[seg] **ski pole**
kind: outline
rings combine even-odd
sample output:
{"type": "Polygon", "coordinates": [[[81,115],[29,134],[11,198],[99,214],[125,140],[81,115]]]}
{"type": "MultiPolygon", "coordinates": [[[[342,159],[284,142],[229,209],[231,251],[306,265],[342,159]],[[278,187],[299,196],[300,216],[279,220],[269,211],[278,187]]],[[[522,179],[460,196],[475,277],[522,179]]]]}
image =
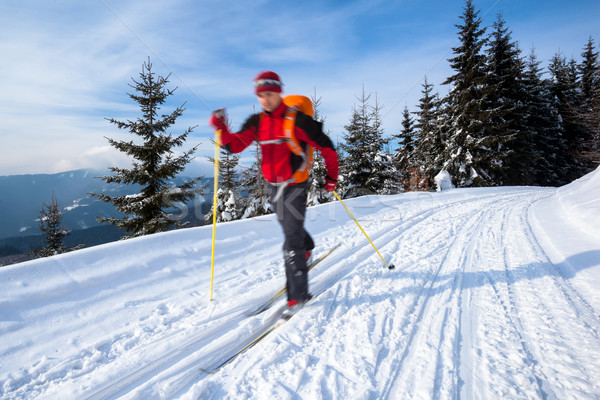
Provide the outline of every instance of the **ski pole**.
{"type": "Polygon", "coordinates": [[[213,284],[214,270],[215,248],[216,219],[217,211],[217,195],[218,189],[219,167],[220,144],[221,138],[221,131],[220,129],[215,132],[215,146],[214,169],[214,185],[213,208],[213,219],[212,242],[211,269],[211,281],[210,300],[213,301],[213,284]]]}
{"type": "Polygon", "coordinates": [[[336,191],[333,191],[334,194],[357,225],[368,240],[375,250],[381,259],[388,269],[393,269],[396,267],[392,264],[388,264],[378,250],[367,234],[361,226],[357,220],[346,206],[339,196],[336,191]]]}

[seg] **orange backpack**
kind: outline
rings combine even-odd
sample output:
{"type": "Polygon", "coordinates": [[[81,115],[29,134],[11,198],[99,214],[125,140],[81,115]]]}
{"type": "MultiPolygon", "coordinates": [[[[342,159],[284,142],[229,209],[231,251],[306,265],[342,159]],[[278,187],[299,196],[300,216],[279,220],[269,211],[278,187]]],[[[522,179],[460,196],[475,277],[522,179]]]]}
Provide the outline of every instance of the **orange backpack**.
{"type": "Polygon", "coordinates": [[[300,95],[288,95],[283,98],[284,103],[289,107],[284,115],[283,126],[283,136],[288,146],[293,153],[302,157],[304,161],[300,167],[293,173],[292,177],[293,181],[300,183],[306,181],[309,176],[309,170],[314,161],[314,148],[306,143],[304,149],[295,136],[294,131],[296,116],[298,110],[311,117],[313,116],[313,106],[311,101],[308,97],[300,95]]]}

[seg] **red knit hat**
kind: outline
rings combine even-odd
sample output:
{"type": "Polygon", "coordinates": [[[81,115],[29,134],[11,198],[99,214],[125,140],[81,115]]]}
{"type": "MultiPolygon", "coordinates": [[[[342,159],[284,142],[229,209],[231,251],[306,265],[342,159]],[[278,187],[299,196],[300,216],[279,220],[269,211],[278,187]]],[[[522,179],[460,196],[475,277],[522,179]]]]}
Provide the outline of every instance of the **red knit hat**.
{"type": "Polygon", "coordinates": [[[268,91],[279,93],[281,93],[283,84],[279,76],[275,72],[269,71],[265,71],[260,73],[256,76],[254,80],[255,86],[255,93],[258,94],[259,92],[268,91]]]}

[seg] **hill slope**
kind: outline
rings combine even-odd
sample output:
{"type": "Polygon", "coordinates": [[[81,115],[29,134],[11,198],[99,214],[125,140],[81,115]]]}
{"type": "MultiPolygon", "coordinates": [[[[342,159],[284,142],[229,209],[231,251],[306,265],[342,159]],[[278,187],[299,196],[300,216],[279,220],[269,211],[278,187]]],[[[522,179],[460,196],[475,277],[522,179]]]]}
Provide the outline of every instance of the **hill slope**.
{"type": "Polygon", "coordinates": [[[346,202],[388,262],[396,264],[396,270],[388,270],[338,203],[310,208],[306,223],[317,244],[317,253],[341,242],[342,246],[311,273],[311,288],[326,290],[286,324],[224,367],[214,369],[268,324],[284,301],[257,317],[246,316],[283,284],[280,228],[271,216],[218,225],[213,302],[210,299],[211,227],[194,228],[99,246],[47,259],[0,268],[0,394],[5,399],[46,398],[76,399],[225,398],[235,399],[338,398],[598,398],[600,367],[600,237],[588,227],[598,221],[577,217],[583,209],[592,219],[600,215],[598,171],[562,189],[532,188],[459,189],[446,192],[364,197],[346,202]],[[584,208],[576,203],[582,192],[587,195],[584,208]]]}

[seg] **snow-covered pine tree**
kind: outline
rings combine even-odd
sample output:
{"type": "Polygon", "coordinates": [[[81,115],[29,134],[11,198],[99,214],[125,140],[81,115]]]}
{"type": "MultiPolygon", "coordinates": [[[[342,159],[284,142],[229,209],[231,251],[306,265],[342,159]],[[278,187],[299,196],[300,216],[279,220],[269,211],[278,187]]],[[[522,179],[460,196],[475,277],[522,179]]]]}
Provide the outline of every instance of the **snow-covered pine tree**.
{"type": "Polygon", "coordinates": [[[582,93],[584,97],[584,103],[593,102],[594,99],[600,98],[600,72],[599,53],[595,49],[594,39],[590,37],[582,52],[582,60],[578,67],[580,77],[580,84],[582,93]]]}
{"type": "Polygon", "coordinates": [[[249,218],[272,213],[272,208],[270,204],[267,188],[267,183],[262,175],[261,168],[261,162],[260,147],[257,141],[253,150],[254,162],[250,167],[242,170],[240,185],[247,194],[247,198],[244,201],[244,212],[241,218],[249,218]]]}
{"type": "Polygon", "coordinates": [[[587,104],[587,106],[581,115],[581,120],[589,129],[591,134],[591,138],[585,146],[585,150],[579,155],[588,161],[592,168],[600,165],[600,98],[595,98],[587,104]]]}
{"type": "Polygon", "coordinates": [[[402,113],[402,123],[401,121],[402,128],[399,134],[395,136],[397,138],[399,147],[396,151],[399,159],[404,159],[407,163],[414,149],[417,140],[415,132],[415,122],[411,116],[408,106],[405,106],[402,113]]]}
{"type": "Polygon", "coordinates": [[[132,78],[134,85],[129,85],[139,94],[129,94],[130,98],[141,106],[142,117],[132,121],[122,122],[112,118],[107,120],[121,129],[128,129],[130,133],[141,138],[141,144],[130,141],[119,141],[108,138],[109,143],[118,150],[130,156],[135,160],[131,169],[118,168],[114,167],[110,168],[114,175],[101,177],[107,183],[119,183],[141,185],[141,190],[139,194],[113,197],[109,195],[95,193],[91,195],[105,202],[111,202],[118,211],[126,215],[122,218],[111,218],[99,217],[97,221],[109,223],[125,230],[129,238],[168,230],[178,223],[178,219],[168,212],[175,204],[186,203],[204,190],[196,185],[200,177],[178,185],[168,182],[182,171],[190,161],[197,146],[179,155],[175,154],[174,149],[182,146],[193,127],[188,128],[182,135],[174,136],[165,133],[182,114],[185,109],[183,105],[166,115],[159,115],[160,107],[176,89],[170,90],[166,88],[169,77],[156,77],[152,70],[152,65],[149,60],[143,64],[139,82],[132,78]]]}
{"type": "Polygon", "coordinates": [[[402,191],[403,187],[401,177],[395,164],[393,155],[385,151],[381,150],[379,152],[375,162],[376,171],[378,171],[378,178],[381,182],[379,190],[377,193],[385,195],[398,193],[402,191]]]}
{"type": "MultiPolygon", "coordinates": [[[[327,192],[323,187],[327,173],[325,163],[319,151],[315,149],[314,156],[314,161],[310,171],[310,180],[307,198],[307,205],[309,206],[326,203],[331,201],[334,199],[333,195],[327,192]]],[[[321,97],[317,97],[316,88],[315,89],[311,101],[313,105],[313,119],[324,124],[326,118],[320,114],[321,97]]]]}
{"type": "Polygon", "coordinates": [[[409,107],[405,105],[402,115],[402,128],[398,134],[394,135],[398,144],[398,148],[397,148],[393,158],[395,164],[404,190],[409,191],[411,185],[409,185],[411,173],[414,167],[413,159],[412,158],[416,140],[415,133],[414,122],[410,114],[409,107]]]}
{"type": "MultiPolygon", "coordinates": [[[[244,202],[238,190],[239,184],[239,179],[237,169],[239,163],[240,155],[230,153],[225,147],[221,147],[219,161],[219,188],[217,194],[217,222],[226,222],[241,219],[244,213],[244,202]]],[[[213,213],[214,207],[211,207],[209,211],[205,217],[205,221],[210,222],[213,220],[213,213]]],[[[214,158],[208,157],[211,163],[215,162],[214,158]]]]}
{"type": "Polygon", "coordinates": [[[452,85],[448,95],[444,99],[446,117],[443,128],[447,137],[443,168],[451,174],[454,185],[458,187],[475,186],[487,186],[495,184],[493,170],[494,154],[498,145],[496,136],[486,130],[486,124],[491,114],[485,107],[485,100],[493,89],[487,83],[487,75],[485,69],[485,56],[481,51],[486,42],[484,36],[486,28],[480,28],[481,22],[471,0],[467,0],[463,15],[459,17],[463,20],[463,25],[458,25],[460,45],[453,48],[454,58],[448,59],[455,74],[447,79],[443,84],[452,85]]]}
{"type": "MultiPolygon", "coordinates": [[[[217,217],[216,222],[218,223],[236,220],[241,218],[243,214],[241,213],[240,206],[240,198],[234,191],[219,187],[217,193],[217,217]]],[[[212,218],[213,208],[212,206],[205,217],[205,221],[208,223],[212,223],[212,218]]]]}
{"type": "Polygon", "coordinates": [[[487,84],[494,88],[486,98],[485,106],[489,111],[489,118],[485,124],[486,135],[495,137],[493,145],[490,149],[488,172],[493,179],[493,183],[499,185],[525,185],[532,184],[533,179],[531,175],[532,145],[532,139],[528,130],[523,128],[523,121],[525,117],[525,106],[524,99],[526,95],[522,82],[523,62],[520,57],[521,52],[516,43],[512,41],[511,35],[501,14],[498,15],[488,40],[489,45],[487,49],[486,65],[488,77],[487,84]]]}
{"type": "Polygon", "coordinates": [[[376,194],[394,194],[399,192],[402,186],[399,172],[394,161],[393,155],[384,150],[388,147],[389,139],[385,139],[382,124],[381,110],[384,108],[379,104],[377,94],[375,95],[375,106],[372,107],[372,120],[373,142],[378,143],[376,157],[373,161],[373,171],[370,186],[377,188],[376,194]]]}
{"type": "Polygon", "coordinates": [[[444,148],[439,125],[439,111],[440,101],[437,94],[432,94],[433,89],[433,85],[428,83],[427,77],[425,77],[422,90],[422,97],[419,99],[418,110],[414,113],[418,116],[415,122],[416,138],[414,145],[414,149],[411,156],[412,163],[414,166],[412,182],[413,190],[427,190],[434,187],[434,177],[442,169],[442,156],[444,148]]]}
{"type": "Polygon", "coordinates": [[[373,194],[376,188],[370,188],[366,185],[370,179],[372,171],[372,162],[375,158],[379,149],[374,143],[371,122],[372,115],[369,111],[368,106],[368,102],[370,95],[366,97],[363,86],[362,98],[358,98],[359,102],[359,106],[353,106],[352,115],[349,123],[344,127],[347,133],[344,136],[344,143],[340,146],[343,150],[343,158],[340,159],[340,169],[344,178],[344,191],[340,194],[346,198],[356,197],[365,194],[373,194]]]}
{"type": "Polygon", "coordinates": [[[550,82],[542,76],[541,62],[537,58],[535,50],[531,49],[530,54],[526,61],[522,79],[526,96],[524,101],[526,109],[522,123],[523,129],[529,132],[528,136],[532,143],[528,146],[532,149],[531,162],[532,185],[559,186],[568,183],[565,181],[569,164],[564,136],[564,131],[558,108],[556,97],[552,95],[550,82]]]}
{"type": "Polygon", "coordinates": [[[381,156],[383,145],[383,141],[380,135],[378,117],[378,110],[374,113],[368,103],[370,95],[366,96],[363,88],[362,96],[358,98],[359,106],[353,108],[352,115],[349,124],[345,126],[346,133],[344,137],[345,143],[340,146],[343,151],[340,161],[340,167],[344,178],[343,185],[340,190],[342,196],[348,198],[369,194],[382,193],[387,171],[381,171],[381,166],[390,161],[381,156]]]}
{"type": "Polygon", "coordinates": [[[72,233],[62,224],[62,214],[53,192],[50,205],[43,204],[39,219],[39,227],[45,236],[43,241],[44,247],[34,250],[32,253],[40,257],[47,257],[68,252],[83,247],[83,245],[78,245],[68,249],[63,241],[72,233]]]}
{"type": "Polygon", "coordinates": [[[578,66],[581,90],[583,97],[581,107],[577,113],[580,126],[585,133],[585,137],[583,140],[582,149],[577,156],[584,164],[586,169],[591,170],[595,169],[600,161],[600,139],[599,135],[600,125],[600,69],[599,54],[595,49],[594,40],[590,36],[582,54],[582,61],[578,66]]]}
{"type": "Polygon", "coordinates": [[[584,150],[584,143],[587,135],[585,130],[580,124],[578,117],[578,112],[583,101],[578,76],[577,65],[574,59],[568,61],[561,53],[556,53],[549,66],[549,70],[552,77],[552,90],[553,94],[558,100],[558,109],[563,123],[565,140],[567,152],[567,161],[569,166],[568,175],[564,178],[568,182],[572,181],[587,173],[587,161],[576,156],[584,150]]]}

